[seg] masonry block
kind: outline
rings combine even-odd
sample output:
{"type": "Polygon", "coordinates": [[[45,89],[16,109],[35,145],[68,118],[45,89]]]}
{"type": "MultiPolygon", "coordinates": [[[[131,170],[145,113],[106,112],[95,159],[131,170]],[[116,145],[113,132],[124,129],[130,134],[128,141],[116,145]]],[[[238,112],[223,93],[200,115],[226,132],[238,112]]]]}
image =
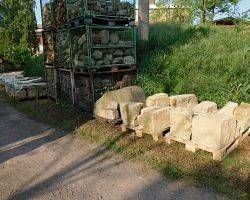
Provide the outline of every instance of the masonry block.
{"type": "Polygon", "coordinates": [[[147,107],[152,106],[169,106],[170,104],[170,100],[168,94],[164,93],[161,93],[157,94],[150,96],[146,99],[146,105],[147,107]]]}

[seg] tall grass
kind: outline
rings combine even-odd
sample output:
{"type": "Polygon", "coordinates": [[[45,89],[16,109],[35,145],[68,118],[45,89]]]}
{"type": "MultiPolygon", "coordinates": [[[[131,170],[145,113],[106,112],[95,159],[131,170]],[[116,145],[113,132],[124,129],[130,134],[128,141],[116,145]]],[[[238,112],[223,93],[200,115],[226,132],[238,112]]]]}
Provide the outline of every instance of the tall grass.
{"type": "Polygon", "coordinates": [[[25,74],[25,76],[35,77],[39,76],[44,77],[45,75],[43,60],[43,56],[41,55],[36,56],[38,55],[34,56],[33,56],[27,61],[26,61],[23,67],[23,70],[25,74]]]}
{"type": "Polygon", "coordinates": [[[142,86],[148,95],[158,92],[165,92],[171,94],[196,93],[200,101],[207,100],[215,101],[220,107],[228,101],[242,102],[241,101],[249,102],[250,98],[250,87],[249,83],[250,71],[250,28],[240,29],[230,28],[210,26],[197,26],[174,24],[156,24],[151,26],[150,38],[148,43],[139,44],[139,49],[138,53],[139,61],[139,73],[137,83],[142,86]]]}

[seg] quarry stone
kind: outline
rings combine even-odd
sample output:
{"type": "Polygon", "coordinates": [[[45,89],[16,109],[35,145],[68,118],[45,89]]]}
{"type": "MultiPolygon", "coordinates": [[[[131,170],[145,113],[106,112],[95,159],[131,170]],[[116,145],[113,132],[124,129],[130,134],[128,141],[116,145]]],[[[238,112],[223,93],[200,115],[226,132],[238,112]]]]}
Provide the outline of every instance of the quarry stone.
{"type": "Polygon", "coordinates": [[[192,142],[197,145],[212,150],[219,150],[225,147],[233,142],[235,138],[236,132],[236,118],[229,113],[229,115],[225,111],[224,113],[208,114],[202,114],[196,115],[193,117],[192,126],[192,142]]]}
{"type": "Polygon", "coordinates": [[[101,44],[103,45],[107,45],[109,42],[110,36],[109,35],[109,31],[105,30],[102,30],[100,34],[101,34],[101,44]]]}
{"type": "Polygon", "coordinates": [[[168,94],[164,93],[161,93],[157,94],[150,96],[146,99],[146,105],[147,107],[152,106],[169,106],[170,102],[170,100],[168,94]]]}
{"type": "Polygon", "coordinates": [[[124,64],[135,64],[135,58],[132,56],[127,56],[125,57],[124,58],[124,62],[123,60],[124,64]]]}
{"type": "Polygon", "coordinates": [[[213,113],[217,111],[217,104],[214,102],[208,101],[204,101],[193,107],[194,114],[200,114],[209,113],[213,113]]]}
{"type": "Polygon", "coordinates": [[[241,103],[234,111],[234,116],[236,117],[237,123],[237,127],[238,135],[236,136],[240,136],[250,128],[250,104],[246,103],[241,103]]]}
{"type": "Polygon", "coordinates": [[[127,102],[120,104],[120,111],[122,120],[124,125],[131,127],[133,127],[138,126],[138,122],[137,118],[140,114],[141,110],[143,107],[143,103],[127,102]]]}
{"type": "Polygon", "coordinates": [[[113,101],[117,102],[118,104],[119,105],[124,102],[131,102],[144,103],[146,98],[142,88],[141,88],[137,86],[130,86],[132,87],[127,87],[117,90],[108,92],[103,95],[95,104],[94,114],[101,117],[100,115],[102,111],[107,109],[110,102],[113,101]]]}
{"type": "Polygon", "coordinates": [[[152,135],[154,140],[157,141],[159,136],[161,135],[163,131],[170,127],[170,113],[171,107],[159,107],[155,106],[153,107],[149,107],[142,110],[141,115],[138,116],[138,122],[140,127],[142,127],[143,134],[144,133],[146,133],[152,135]]]}
{"type": "Polygon", "coordinates": [[[192,109],[184,108],[172,108],[170,112],[170,133],[166,135],[172,136],[178,140],[181,141],[190,141],[192,132],[192,120],[193,112],[190,110],[192,109]]]}
{"type": "Polygon", "coordinates": [[[238,107],[238,103],[230,102],[228,102],[225,106],[218,111],[218,114],[223,114],[232,115],[233,117],[235,109],[238,107]]]}
{"type": "Polygon", "coordinates": [[[192,94],[184,94],[182,95],[170,96],[170,106],[176,107],[191,108],[192,108],[198,104],[198,101],[196,95],[192,94]]]}
{"type": "Polygon", "coordinates": [[[110,36],[110,40],[111,44],[115,45],[116,44],[119,42],[119,36],[115,33],[111,33],[110,36]]]}
{"type": "Polygon", "coordinates": [[[102,51],[98,50],[95,50],[92,55],[94,59],[98,60],[102,58],[103,54],[102,51]]]}

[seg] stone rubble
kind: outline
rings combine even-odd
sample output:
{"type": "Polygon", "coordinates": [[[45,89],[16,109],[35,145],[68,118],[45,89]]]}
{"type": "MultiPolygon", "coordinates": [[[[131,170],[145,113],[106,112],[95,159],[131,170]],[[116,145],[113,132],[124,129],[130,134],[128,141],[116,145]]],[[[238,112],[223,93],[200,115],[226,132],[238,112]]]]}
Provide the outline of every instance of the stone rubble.
{"type": "Polygon", "coordinates": [[[160,94],[156,94],[152,96],[149,96],[146,100],[146,105],[147,107],[152,106],[169,106],[170,104],[170,100],[168,94],[162,93],[158,93],[160,94]]]}
{"type": "Polygon", "coordinates": [[[217,106],[217,104],[213,102],[209,101],[204,101],[198,104],[199,105],[194,106],[193,110],[194,114],[201,114],[210,113],[214,113],[218,111],[217,106]]]}
{"type": "Polygon", "coordinates": [[[197,95],[191,94],[186,94],[182,95],[170,96],[170,106],[176,107],[191,108],[192,108],[198,104],[198,100],[196,96],[197,95]]]}

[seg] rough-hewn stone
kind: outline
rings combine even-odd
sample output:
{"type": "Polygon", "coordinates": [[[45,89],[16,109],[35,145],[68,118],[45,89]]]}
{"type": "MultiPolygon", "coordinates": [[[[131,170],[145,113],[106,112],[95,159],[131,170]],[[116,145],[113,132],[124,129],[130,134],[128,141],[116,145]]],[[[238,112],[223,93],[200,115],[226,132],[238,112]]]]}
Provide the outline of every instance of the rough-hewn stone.
{"type": "Polygon", "coordinates": [[[237,136],[240,136],[246,131],[250,128],[250,104],[246,103],[241,103],[234,111],[234,115],[236,118],[237,122],[237,126],[238,134],[237,136]]]}
{"type": "Polygon", "coordinates": [[[138,121],[137,118],[140,114],[141,110],[143,107],[143,103],[125,102],[120,104],[120,111],[122,120],[124,125],[131,127],[134,127],[138,125],[138,121]]]}
{"type": "Polygon", "coordinates": [[[223,148],[230,144],[230,143],[234,141],[236,133],[236,118],[229,113],[229,114],[225,112],[224,113],[208,114],[204,114],[196,115],[193,117],[192,126],[192,142],[193,142],[199,146],[213,150],[218,150],[223,148]]]}
{"type": "Polygon", "coordinates": [[[209,101],[204,101],[200,103],[193,108],[194,114],[200,114],[209,113],[213,113],[217,111],[217,104],[213,102],[209,101]]]}
{"type": "Polygon", "coordinates": [[[157,141],[160,134],[168,128],[170,127],[170,111],[171,107],[160,107],[154,106],[156,107],[150,107],[143,109],[140,116],[138,116],[138,120],[139,126],[143,129],[143,133],[151,134],[152,135],[154,140],[157,141]]]}
{"type": "Polygon", "coordinates": [[[193,108],[194,106],[198,104],[198,102],[197,97],[193,94],[186,94],[182,95],[170,96],[170,106],[177,107],[189,108],[193,108]]]}
{"type": "Polygon", "coordinates": [[[183,108],[172,108],[170,112],[170,133],[167,135],[170,135],[181,141],[188,141],[191,139],[192,127],[192,121],[193,111],[192,113],[191,109],[183,108]]]}
{"type": "Polygon", "coordinates": [[[108,107],[109,103],[113,101],[118,103],[119,104],[125,102],[133,102],[144,103],[146,98],[144,93],[142,89],[140,87],[136,86],[130,86],[132,87],[127,87],[117,90],[105,93],[96,103],[95,106],[94,113],[96,116],[100,116],[100,112],[102,112],[102,110],[106,110],[108,107]]]}
{"type": "Polygon", "coordinates": [[[169,106],[170,102],[170,100],[168,95],[164,93],[161,93],[157,94],[150,96],[146,99],[146,105],[147,107],[152,106],[169,106]]]}

